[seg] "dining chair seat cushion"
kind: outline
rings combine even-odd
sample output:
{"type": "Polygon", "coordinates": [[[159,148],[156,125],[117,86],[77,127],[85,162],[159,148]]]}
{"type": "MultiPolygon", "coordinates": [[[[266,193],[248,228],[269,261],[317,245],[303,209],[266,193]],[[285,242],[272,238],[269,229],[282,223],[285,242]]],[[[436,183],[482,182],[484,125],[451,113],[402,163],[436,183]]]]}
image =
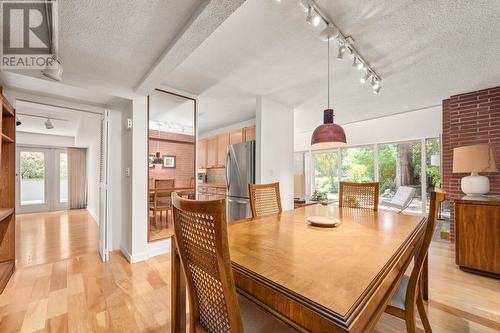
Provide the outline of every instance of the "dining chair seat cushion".
{"type": "Polygon", "coordinates": [[[393,296],[391,301],[390,304],[391,305],[400,309],[404,310],[405,308],[406,293],[407,291],[408,285],[410,278],[411,277],[405,274],[402,278],[397,291],[396,292],[393,296]]]}
{"type": "Polygon", "coordinates": [[[243,323],[244,331],[248,333],[269,332],[278,333],[299,332],[283,322],[246,297],[238,293],[237,296],[243,323]]]}

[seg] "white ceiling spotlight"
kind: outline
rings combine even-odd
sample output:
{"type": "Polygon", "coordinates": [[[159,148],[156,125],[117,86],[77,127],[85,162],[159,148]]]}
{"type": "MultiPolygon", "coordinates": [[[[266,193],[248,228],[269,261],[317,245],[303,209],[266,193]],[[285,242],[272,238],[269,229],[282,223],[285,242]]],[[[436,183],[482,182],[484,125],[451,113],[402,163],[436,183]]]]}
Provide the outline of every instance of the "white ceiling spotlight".
{"type": "Polygon", "coordinates": [[[379,93],[381,89],[381,78],[362,56],[359,53],[354,46],[354,39],[350,36],[345,36],[333,22],[321,9],[316,3],[315,0],[300,0],[301,7],[307,14],[306,21],[313,26],[318,26],[323,21],[327,27],[321,32],[319,36],[321,40],[326,41],[337,39],[338,45],[337,59],[341,60],[344,58],[346,51],[349,51],[351,56],[353,57],[353,62],[352,66],[359,70],[364,71],[364,75],[360,79],[361,83],[367,82],[371,77],[373,82],[372,87],[375,94],[379,93]]]}
{"type": "Polygon", "coordinates": [[[372,75],[370,70],[365,70],[365,71],[364,75],[360,78],[360,82],[364,84],[368,81],[371,76],[372,75]]]}
{"type": "Polygon", "coordinates": [[[46,123],[45,121],[45,125],[46,129],[53,129],[54,127],[54,126],[50,118],[47,118],[46,123]]]}
{"type": "Polygon", "coordinates": [[[63,69],[63,67],[61,62],[58,57],[54,57],[54,61],[52,66],[47,66],[42,72],[43,75],[53,80],[58,82],[62,81],[63,69]]]}
{"type": "Polygon", "coordinates": [[[347,49],[347,46],[342,42],[343,43],[339,43],[339,46],[337,55],[337,59],[342,60],[344,56],[347,49]]]}
{"type": "Polygon", "coordinates": [[[320,24],[321,20],[321,19],[314,9],[313,10],[312,6],[309,6],[306,19],[306,22],[316,27],[320,24]]]}

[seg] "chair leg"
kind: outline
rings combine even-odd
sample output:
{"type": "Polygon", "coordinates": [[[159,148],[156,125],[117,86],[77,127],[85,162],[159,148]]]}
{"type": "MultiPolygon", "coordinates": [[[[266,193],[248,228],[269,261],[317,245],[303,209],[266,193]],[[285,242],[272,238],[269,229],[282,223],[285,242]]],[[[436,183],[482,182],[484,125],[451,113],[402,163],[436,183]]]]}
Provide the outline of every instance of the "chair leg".
{"type": "Polygon", "coordinates": [[[416,333],[416,315],[414,306],[411,306],[411,307],[405,310],[405,321],[407,332],[408,333],[416,333]]]}
{"type": "Polygon", "coordinates": [[[426,333],[432,333],[432,329],[428,318],[425,309],[422,297],[420,293],[419,294],[417,298],[417,306],[418,312],[426,333]]]}

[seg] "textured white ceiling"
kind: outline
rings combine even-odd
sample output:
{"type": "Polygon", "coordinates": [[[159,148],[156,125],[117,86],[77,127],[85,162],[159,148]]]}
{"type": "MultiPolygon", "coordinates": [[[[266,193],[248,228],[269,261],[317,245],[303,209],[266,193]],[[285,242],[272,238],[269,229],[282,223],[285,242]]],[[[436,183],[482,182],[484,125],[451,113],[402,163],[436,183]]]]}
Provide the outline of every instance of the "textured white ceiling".
{"type": "Polygon", "coordinates": [[[66,72],[80,73],[122,86],[132,87],[136,85],[159,58],[165,49],[180,32],[183,26],[203,1],[199,0],[144,0],[140,1],[132,0],[88,0],[84,1],[59,1],[59,34],[60,56],[66,72]]]}
{"type": "MultiPolygon", "coordinates": [[[[360,73],[352,68],[350,59],[339,61],[335,59],[336,46],[332,48],[333,106],[336,110],[337,121],[344,123],[436,105],[447,96],[500,84],[500,67],[497,63],[500,50],[500,5],[498,0],[466,1],[416,1],[406,0],[400,1],[340,0],[336,1],[318,0],[317,2],[342,30],[344,34],[352,36],[359,51],[383,78],[383,87],[380,95],[374,95],[368,85],[362,85],[359,81],[360,73]]],[[[326,106],[326,44],[317,38],[320,29],[309,26],[297,0],[277,1],[263,0],[248,0],[231,16],[194,52],[179,67],[166,77],[164,84],[200,95],[200,129],[221,126],[230,118],[245,118],[251,113],[249,99],[258,95],[268,96],[311,116],[296,126],[296,131],[312,130],[322,119],[322,111],[326,106]],[[203,100],[211,101],[204,106],[203,100]]]]}
{"type": "Polygon", "coordinates": [[[58,107],[44,105],[17,100],[16,103],[16,109],[19,120],[23,123],[15,128],[17,131],[33,133],[67,136],[76,136],[82,113],[58,107]],[[52,124],[54,125],[54,129],[46,129],[45,124],[47,119],[27,116],[28,115],[33,115],[51,118],[57,118],[62,120],[57,120],[51,119],[52,124]]]}

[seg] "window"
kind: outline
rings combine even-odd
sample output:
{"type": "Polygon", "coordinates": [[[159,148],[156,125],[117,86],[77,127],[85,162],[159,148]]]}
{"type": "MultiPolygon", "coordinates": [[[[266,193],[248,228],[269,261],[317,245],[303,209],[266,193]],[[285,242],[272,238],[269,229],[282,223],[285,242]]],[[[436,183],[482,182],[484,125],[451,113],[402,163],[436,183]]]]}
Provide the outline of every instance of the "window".
{"type": "Polygon", "coordinates": [[[421,176],[421,161],[422,159],[421,144],[420,140],[414,142],[409,142],[389,144],[384,144],[378,145],[378,163],[380,190],[380,196],[384,199],[390,199],[396,193],[398,186],[406,186],[416,188],[416,195],[407,211],[421,212],[421,193],[422,195],[421,176]]]}
{"type": "Polygon", "coordinates": [[[338,192],[339,180],[338,168],[339,170],[339,154],[337,150],[332,152],[318,153],[313,154],[314,166],[314,189],[321,192],[326,192],[329,199],[335,198],[338,192]]]}
{"type": "Polygon", "coordinates": [[[366,146],[364,147],[354,147],[341,149],[342,163],[341,161],[342,169],[342,181],[355,182],[372,182],[375,180],[374,173],[374,152],[372,146],[366,146]]]}

